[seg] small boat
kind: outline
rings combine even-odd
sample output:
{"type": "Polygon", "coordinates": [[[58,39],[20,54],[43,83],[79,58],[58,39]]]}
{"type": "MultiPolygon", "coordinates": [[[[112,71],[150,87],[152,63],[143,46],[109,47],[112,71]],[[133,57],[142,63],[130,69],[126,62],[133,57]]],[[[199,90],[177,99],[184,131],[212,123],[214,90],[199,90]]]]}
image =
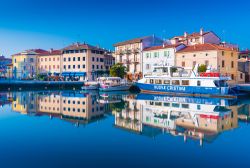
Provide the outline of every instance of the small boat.
{"type": "Polygon", "coordinates": [[[230,88],[226,82],[232,79],[228,76],[224,76],[217,72],[210,72],[208,71],[204,73],[198,73],[199,64],[197,64],[194,69],[190,70],[185,69],[181,67],[173,66],[155,66],[154,72],[148,75],[144,75],[144,78],[138,81],[135,85],[143,92],[153,93],[168,94],[178,94],[198,96],[206,95],[213,96],[222,96],[229,97],[230,88]]]}
{"type": "Polygon", "coordinates": [[[93,82],[85,82],[83,86],[80,88],[83,90],[98,90],[99,88],[99,83],[97,82],[91,81],[93,82]]]}
{"type": "Polygon", "coordinates": [[[99,79],[98,77],[98,82],[100,86],[99,89],[101,91],[125,91],[130,89],[131,85],[131,84],[126,82],[126,80],[124,80],[119,77],[100,77],[99,79]]]}

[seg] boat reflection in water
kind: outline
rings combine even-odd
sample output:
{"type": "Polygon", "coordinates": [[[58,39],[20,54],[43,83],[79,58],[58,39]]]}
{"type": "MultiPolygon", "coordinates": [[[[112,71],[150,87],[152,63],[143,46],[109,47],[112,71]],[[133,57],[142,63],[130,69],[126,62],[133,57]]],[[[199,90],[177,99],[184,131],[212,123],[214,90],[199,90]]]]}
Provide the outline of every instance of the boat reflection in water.
{"type": "Polygon", "coordinates": [[[233,129],[238,126],[237,106],[228,106],[233,104],[233,100],[214,99],[183,97],[172,97],[148,94],[140,94],[136,96],[127,96],[125,100],[126,102],[125,109],[119,112],[115,113],[115,124],[117,127],[136,132],[144,135],[153,136],[153,137],[161,133],[168,133],[174,136],[183,136],[185,143],[188,138],[200,140],[200,145],[202,145],[204,140],[209,142],[214,140],[221,132],[233,129]]]}
{"type": "Polygon", "coordinates": [[[105,104],[101,104],[97,102],[98,96],[98,92],[90,93],[64,92],[18,92],[13,94],[14,100],[12,103],[12,110],[24,114],[39,116],[47,115],[51,118],[55,117],[69,122],[74,123],[75,126],[79,126],[79,124],[87,124],[105,118],[105,114],[111,111],[105,104]]]}
{"type": "Polygon", "coordinates": [[[233,129],[238,127],[238,121],[249,122],[249,103],[241,105],[234,100],[213,98],[181,97],[176,97],[148,94],[140,94],[136,95],[128,92],[102,93],[94,92],[89,93],[71,92],[16,92],[4,97],[11,97],[12,103],[12,110],[19,113],[34,116],[48,116],[51,118],[58,118],[67,122],[73,123],[73,125],[78,126],[87,124],[98,121],[112,115],[115,117],[114,124],[116,128],[122,129],[151,137],[155,137],[160,134],[167,134],[175,136],[183,137],[185,143],[189,139],[197,141],[202,145],[205,142],[213,142],[219,134],[225,131],[233,129]]]}

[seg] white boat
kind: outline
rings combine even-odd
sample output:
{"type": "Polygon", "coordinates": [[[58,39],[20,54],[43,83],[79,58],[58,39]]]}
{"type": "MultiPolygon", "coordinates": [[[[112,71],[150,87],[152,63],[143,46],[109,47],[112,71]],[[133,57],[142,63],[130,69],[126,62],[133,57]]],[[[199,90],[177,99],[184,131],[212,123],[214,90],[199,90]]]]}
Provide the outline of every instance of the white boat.
{"type": "Polygon", "coordinates": [[[204,73],[198,73],[198,69],[199,65],[197,64],[193,70],[187,70],[181,67],[171,66],[155,66],[155,69],[153,73],[149,75],[145,75],[143,79],[138,81],[136,84],[140,89],[140,90],[144,92],[163,93],[172,93],[177,94],[175,93],[191,94],[195,95],[197,94],[201,95],[206,94],[218,96],[229,95],[229,87],[227,83],[231,78],[227,76],[224,76],[217,72],[212,72],[208,71],[204,73]]]}
{"type": "Polygon", "coordinates": [[[98,90],[99,88],[99,83],[97,82],[92,81],[90,82],[84,82],[84,85],[80,88],[83,90],[98,90]]]}
{"type": "Polygon", "coordinates": [[[99,89],[101,91],[125,91],[130,89],[131,85],[131,84],[127,82],[128,81],[122,79],[119,77],[100,77],[99,79],[98,77],[98,82],[100,86],[99,89]]]}

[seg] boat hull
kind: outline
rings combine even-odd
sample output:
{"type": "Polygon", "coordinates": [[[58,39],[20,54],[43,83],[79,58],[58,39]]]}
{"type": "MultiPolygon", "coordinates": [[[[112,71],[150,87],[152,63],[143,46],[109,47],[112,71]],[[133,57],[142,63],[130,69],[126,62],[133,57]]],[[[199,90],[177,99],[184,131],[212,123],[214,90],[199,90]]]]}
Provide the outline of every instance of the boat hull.
{"type": "Polygon", "coordinates": [[[127,86],[119,86],[105,87],[100,87],[99,90],[104,92],[115,91],[125,91],[129,90],[131,86],[129,85],[125,85],[127,86]]]}
{"type": "Polygon", "coordinates": [[[80,89],[85,90],[98,90],[98,86],[84,86],[80,89]]]}
{"type": "Polygon", "coordinates": [[[229,88],[227,87],[210,87],[186,86],[182,86],[164,85],[148,84],[140,83],[136,83],[136,85],[140,90],[144,92],[161,93],[176,93],[191,94],[195,94],[220,95],[228,95],[229,91],[229,88]]]}

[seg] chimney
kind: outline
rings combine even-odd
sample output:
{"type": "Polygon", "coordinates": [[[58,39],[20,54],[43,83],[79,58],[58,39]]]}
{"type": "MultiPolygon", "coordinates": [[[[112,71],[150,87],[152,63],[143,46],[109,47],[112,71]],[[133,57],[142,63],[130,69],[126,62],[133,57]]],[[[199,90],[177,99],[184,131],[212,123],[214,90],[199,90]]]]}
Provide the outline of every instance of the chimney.
{"type": "Polygon", "coordinates": [[[187,34],[188,36],[187,32],[184,32],[184,37],[187,38],[187,34]]]}
{"type": "Polygon", "coordinates": [[[165,48],[165,43],[163,43],[163,48],[165,48]]]}
{"type": "Polygon", "coordinates": [[[50,53],[54,52],[53,51],[53,48],[50,48],[50,53]]]}
{"type": "Polygon", "coordinates": [[[202,27],[200,30],[200,35],[202,36],[204,33],[204,31],[202,27]]]}
{"type": "Polygon", "coordinates": [[[80,43],[78,42],[76,42],[76,46],[79,47],[80,43]]]}

